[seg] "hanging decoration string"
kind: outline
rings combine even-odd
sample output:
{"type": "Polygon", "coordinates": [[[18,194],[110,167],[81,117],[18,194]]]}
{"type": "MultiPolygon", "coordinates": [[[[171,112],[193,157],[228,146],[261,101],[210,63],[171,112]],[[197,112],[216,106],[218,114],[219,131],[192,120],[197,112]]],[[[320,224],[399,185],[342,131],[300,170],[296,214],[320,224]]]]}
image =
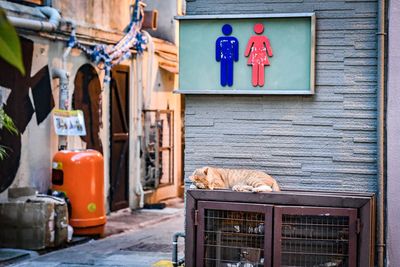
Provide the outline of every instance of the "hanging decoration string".
{"type": "Polygon", "coordinates": [[[67,46],[71,48],[78,48],[88,55],[91,61],[101,69],[105,70],[104,84],[109,84],[111,77],[111,69],[113,66],[118,64],[122,61],[131,57],[130,49],[134,48],[140,55],[143,51],[147,42],[141,31],[144,15],[143,8],[144,4],[138,0],[136,0],[134,5],[130,23],[126,29],[126,34],[116,45],[108,45],[100,44],[90,47],[85,46],[78,41],[76,37],[76,33],[75,29],[72,30],[67,46]]]}

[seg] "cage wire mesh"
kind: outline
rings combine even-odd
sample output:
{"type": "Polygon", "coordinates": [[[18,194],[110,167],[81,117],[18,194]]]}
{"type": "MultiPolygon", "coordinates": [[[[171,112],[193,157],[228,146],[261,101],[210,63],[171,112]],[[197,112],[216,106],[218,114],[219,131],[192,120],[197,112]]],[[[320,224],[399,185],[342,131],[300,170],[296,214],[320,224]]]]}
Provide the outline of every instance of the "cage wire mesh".
{"type": "Polygon", "coordinates": [[[281,251],[281,260],[282,266],[289,267],[301,266],[320,267],[344,267],[349,265],[348,257],[349,245],[349,217],[343,216],[319,216],[297,215],[283,215],[281,229],[282,236],[281,251]]]}
{"type": "Polygon", "coordinates": [[[211,267],[255,267],[264,266],[264,248],[265,214],[263,213],[237,211],[219,210],[214,210],[210,209],[205,211],[205,215],[204,258],[204,266],[211,267]]]}

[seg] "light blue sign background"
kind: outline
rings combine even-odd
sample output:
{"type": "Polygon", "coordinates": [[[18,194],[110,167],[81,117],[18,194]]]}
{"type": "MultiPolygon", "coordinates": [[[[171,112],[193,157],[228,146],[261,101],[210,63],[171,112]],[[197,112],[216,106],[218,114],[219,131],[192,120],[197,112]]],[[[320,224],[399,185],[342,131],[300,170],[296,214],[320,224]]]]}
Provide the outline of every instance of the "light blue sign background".
{"type": "Polygon", "coordinates": [[[183,93],[212,91],[214,93],[225,93],[237,91],[269,93],[273,94],[286,93],[313,93],[311,73],[312,34],[312,22],[311,17],[290,17],[286,18],[216,19],[180,20],[180,63],[179,90],[183,93]],[[274,56],[269,58],[271,66],[265,66],[265,83],[263,87],[253,87],[251,82],[252,74],[252,66],[247,64],[247,58],[244,53],[249,38],[254,34],[253,25],[261,22],[264,26],[264,34],[269,38],[274,56]],[[234,28],[231,35],[239,39],[239,61],[234,63],[234,79],[232,87],[220,85],[220,63],[215,60],[215,42],[218,37],[223,36],[221,29],[226,22],[234,28]]]}

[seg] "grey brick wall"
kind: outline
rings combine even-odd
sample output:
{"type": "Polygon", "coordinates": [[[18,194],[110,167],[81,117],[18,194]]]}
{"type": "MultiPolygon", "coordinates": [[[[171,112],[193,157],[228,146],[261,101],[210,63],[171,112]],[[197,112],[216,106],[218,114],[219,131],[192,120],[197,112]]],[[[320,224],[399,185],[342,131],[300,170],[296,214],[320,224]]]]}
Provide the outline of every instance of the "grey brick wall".
{"type": "Polygon", "coordinates": [[[187,15],[222,14],[316,12],[317,21],[316,64],[316,94],[312,96],[208,96],[186,95],[185,128],[186,143],[185,154],[185,175],[186,179],[194,169],[206,165],[222,167],[261,169],[275,177],[284,189],[318,189],[344,191],[376,192],[376,55],[376,24],[377,6],[376,1],[347,0],[263,0],[192,0],[187,3],[187,15]]]}

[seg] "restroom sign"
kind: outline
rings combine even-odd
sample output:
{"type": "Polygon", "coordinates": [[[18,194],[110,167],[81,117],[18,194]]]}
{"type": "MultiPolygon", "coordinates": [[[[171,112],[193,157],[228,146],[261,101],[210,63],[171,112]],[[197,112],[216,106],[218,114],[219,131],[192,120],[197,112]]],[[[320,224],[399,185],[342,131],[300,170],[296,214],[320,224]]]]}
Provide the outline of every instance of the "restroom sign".
{"type": "Polygon", "coordinates": [[[315,13],[296,13],[294,14],[243,15],[193,16],[176,17],[180,20],[179,81],[179,88],[177,92],[187,94],[292,94],[305,95],[314,93],[315,27],[315,13]]]}

